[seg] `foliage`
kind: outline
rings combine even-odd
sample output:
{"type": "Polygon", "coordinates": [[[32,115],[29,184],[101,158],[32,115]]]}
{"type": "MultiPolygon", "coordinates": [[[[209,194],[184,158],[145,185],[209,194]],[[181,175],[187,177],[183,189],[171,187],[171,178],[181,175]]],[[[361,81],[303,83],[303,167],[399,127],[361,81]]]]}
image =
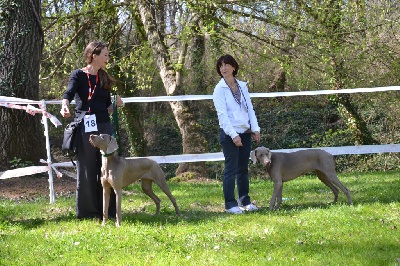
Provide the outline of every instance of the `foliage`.
{"type": "MultiPolygon", "coordinates": [[[[330,147],[353,146],[353,137],[341,120],[335,108],[322,96],[301,96],[301,100],[293,97],[266,100],[261,98],[254,98],[253,102],[261,129],[261,145],[274,149],[330,147]]],[[[360,109],[370,128],[381,144],[398,143],[399,135],[398,125],[391,120],[398,121],[398,106],[394,103],[399,101],[394,96],[397,92],[386,92],[377,94],[373,93],[353,96],[358,103],[360,109]],[[385,106],[386,110],[378,106],[385,106]]],[[[158,111],[154,109],[152,113],[155,117],[149,116],[147,120],[146,132],[153,132],[147,135],[149,142],[149,155],[169,155],[181,153],[179,129],[175,125],[172,115],[166,115],[166,109],[159,107],[158,111]]],[[[337,171],[341,172],[356,171],[368,171],[377,170],[386,171],[399,169],[400,156],[396,153],[390,154],[344,155],[336,156],[337,171]]],[[[218,136],[219,128],[215,110],[210,102],[205,102],[198,121],[201,123],[202,133],[207,138],[209,152],[221,152],[218,136]]],[[[223,162],[208,164],[208,178],[220,180],[222,176],[223,162]]],[[[165,164],[163,169],[167,172],[168,179],[173,177],[175,164],[165,164]]],[[[253,143],[253,149],[257,145],[253,143]]]]}
{"type": "MultiPolygon", "coordinates": [[[[176,70],[182,70],[182,89],[189,94],[203,93],[211,94],[219,78],[215,71],[215,61],[222,53],[232,53],[238,60],[240,68],[238,79],[247,80],[251,92],[273,92],[271,85],[279,73],[284,73],[283,90],[288,91],[319,90],[330,89],[341,78],[342,88],[349,88],[396,85],[399,80],[398,72],[400,64],[398,7],[390,2],[340,1],[190,1],[148,1],[154,4],[157,21],[171,56],[172,67],[176,70]],[[179,53],[184,45],[188,45],[188,52],[183,62],[179,61],[179,53]],[[196,39],[204,39],[204,46],[196,46],[196,39]]],[[[41,69],[41,97],[47,99],[59,99],[69,74],[74,69],[83,65],[81,54],[88,40],[99,39],[110,43],[112,58],[108,69],[125,90],[122,96],[150,96],[165,95],[165,89],[156,68],[156,61],[146,36],[136,4],[130,1],[46,1],[42,2],[42,20],[46,40],[41,69]]],[[[345,120],[341,120],[339,111],[322,96],[307,97],[255,99],[256,111],[261,125],[263,145],[276,149],[283,148],[352,145],[355,141],[345,120]]],[[[351,95],[351,102],[379,143],[397,143],[399,138],[399,96],[394,92],[351,95]]],[[[144,137],[147,142],[148,155],[159,155],[178,154],[182,150],[180,133],[170,109],[159,103],[139,105],[143,108],[144,137]]],[[[207,141],[210,153],[220,151],[217,135],[219,129],[215,112],[210,101],[191,105],[207,141]]],[[[353,167],[366,169],[396,169],[396,154],[391,154],[387,160],[378,155],[338,157],[338,168],[345,171],[353,167]]],[[[210,167],[209,177],[219,176],[220,167],[210,167]]],[[[129,119],[122,116],[126,130],[133,130],[134,125],[128,123],[129,119]]],[[[173,177],[175,164],[166,167],[169,177],[173,177]]],[[[130,151],[137,142],[130,139],[130,151]]]]}
{"type": "Polygon", "coordinates": [[[10,164],[11,169],[23,168],[24,167],[33,166],[33,163],[30,161],[24,161],[20,158],[17,158],[15,157],[9,162],[10,164]]]}
{"type": "Polygon", "coordinates": [[[346,206],[344,194],[339,193],[339,204],[330,204],[333,198],[332,192],[313,176],[306,176],[286,183],[283,192],[284,201],[280,211],[268,211],[268,206],[273,187],[272,181],[252,180],[250,189],[253,202],[261,208],[258,212],[241,215],[232,215],[224,213],[223,207],[222,186],[220,182],[168,182],[182,212],[182,217],[175,216],[173,206],[159,188],[155,186],[155,194],[160,195],[162,207],[159,215],[153,215],[155,208],[153,203],[141,190],[139,183],[133,184],[125,191],[122,204],[123,212],[122,226],[118,229],[110,219],[104,228],[95,220],[76,220],[74,216],[75,197],[59,197],[54,204],[48,205],[48,198],[37,198],[32,201],[0,199],[0,206],[0,264],[27,265],[194,265],[265,265],[269,264],[284,265],[294,264],[301,265],[349,265],[398,265],[399,256],[398,252],[400,219],[398,214],[400,210],[398,187],[400,187],[399,172],[373,172],[359,174],[355,172],[338,177],[352,192],[354,206],[346,206]]]}

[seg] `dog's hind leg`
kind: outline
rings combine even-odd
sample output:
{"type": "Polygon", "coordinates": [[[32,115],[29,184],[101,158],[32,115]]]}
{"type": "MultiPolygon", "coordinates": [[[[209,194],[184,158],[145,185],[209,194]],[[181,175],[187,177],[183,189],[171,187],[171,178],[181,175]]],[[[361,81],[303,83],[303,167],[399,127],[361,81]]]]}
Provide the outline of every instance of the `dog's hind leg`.
{"type": "Polygon", "coordinates": [[[352,201],[350,193],[350,191],[341,183],[336,174],[329,174],[331,175],[327,175],[330,181],[331,182],[341,189],[343,192],[347,197],[347,203],[350,205],[352,205],[352,201]]]}
{"type": "Polygon", "coordinates": [[[142,178],[141,180],[141,184],[143,192],[151,198],[155,202],[156,206],[156,210],[155,214],[159,214],[160,208],[160,204],[161,200],[155,195],[152,189],[152,183],[153,181],[149,179],[146,179],[142,178]]]}
{"type": "Polygon", "coordinates": [[[166,182],[163,178],[162,180],[160,180],[157,184],[167,196],[168,196],[172,203],[175,209],[176,213],[176,215],[180,216],[181,214],[175,199],[170,191],[166,182]]]}
{"type": "Polygon", "coordinates": [[[335,187],[326,174],[318,170],[316,170],[316,173],[320,181],[330,188],[334,195],[334,203],[336,203],[338,198],[339,191],[337,187],[335,187]]]}

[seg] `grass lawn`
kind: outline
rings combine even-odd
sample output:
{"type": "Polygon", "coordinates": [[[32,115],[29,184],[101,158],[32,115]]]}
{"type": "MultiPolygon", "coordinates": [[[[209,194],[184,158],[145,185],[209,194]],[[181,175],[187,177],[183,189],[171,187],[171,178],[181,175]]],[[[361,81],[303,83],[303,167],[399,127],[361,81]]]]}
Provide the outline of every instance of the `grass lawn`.
{"type": "Polygon", "coordinates": [[[0,265],[238,265],[400,265],[400,172],[381,172],[339,175],[339,179],[350,189],[354,204],[348,207],[345,195],[340,191],[338,204],[329,204],[333,199],[332,192],[314,176],[305,176],[285,184],[283,191],[284,200],[279,211],[270,211],[268,207],[273,185],[269,180],[252,180],[250,185],[252,201],[261,208],[258,212],[235,215],[225,213],[223,207],[222,186],[220,182],[186,183],[168,182],[182,213],[181,217],[176,217],[172,204],[157,186],[153,188],[162,201],[161,215],[153,215],[155,207],[152,201],[142,193],[138,183],[129,186],[125,191],[122,204],[123,214],[121,228],[116,228],[112,219],[103,228],[99,222],[92,220],[76,221],[74,196],[57,198],[55,204],[49,204],[48,198],[38,198],[33,201],[0,200],[0,265]]]}

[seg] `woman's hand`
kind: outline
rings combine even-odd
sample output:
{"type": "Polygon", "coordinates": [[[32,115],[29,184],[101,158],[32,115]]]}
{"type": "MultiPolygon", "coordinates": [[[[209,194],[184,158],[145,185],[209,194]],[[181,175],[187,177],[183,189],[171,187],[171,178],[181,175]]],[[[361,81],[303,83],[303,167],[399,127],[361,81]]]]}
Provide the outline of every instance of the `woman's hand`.
{"type": "Polygon", "coordinates": [[[69,108],[69,101],[67,99],[63,99],[62,102],[62,106],[60,112],[63,117],[66,118],[70,117],[71,115],[69,108]]]}
{"type": "Polygon", "coordinates": [[[117,95],[116,98],[116,103],[117,107],[123,107],[124,105],[124,103],[119,95],[117,95]]]}
{"type": "Polygon", "coordinates": [[[260,142],[260,132],[256,131],[255,133],[254,131],[253,138],[256,142],[258,145],[260,142]]]}
{"type": "Polygon", "coordinates": [[[240,136],[239,135],[237,136],[233,139],[234,144],[239,147],[244,145],[242,144],[240,136]]]}

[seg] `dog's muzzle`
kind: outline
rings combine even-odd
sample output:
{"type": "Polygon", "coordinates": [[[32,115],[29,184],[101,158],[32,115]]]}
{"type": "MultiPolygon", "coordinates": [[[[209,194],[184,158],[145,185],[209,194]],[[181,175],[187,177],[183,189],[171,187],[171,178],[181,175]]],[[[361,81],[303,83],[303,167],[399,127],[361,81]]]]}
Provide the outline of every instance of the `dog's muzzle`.
{"type": "Polygon", "coordinates": [[[264,160],[260,161],[257,157],[257,161],[263,165],[266,165],[264,166],[269,167],[271,163],[271,160],[264,160]]]}

